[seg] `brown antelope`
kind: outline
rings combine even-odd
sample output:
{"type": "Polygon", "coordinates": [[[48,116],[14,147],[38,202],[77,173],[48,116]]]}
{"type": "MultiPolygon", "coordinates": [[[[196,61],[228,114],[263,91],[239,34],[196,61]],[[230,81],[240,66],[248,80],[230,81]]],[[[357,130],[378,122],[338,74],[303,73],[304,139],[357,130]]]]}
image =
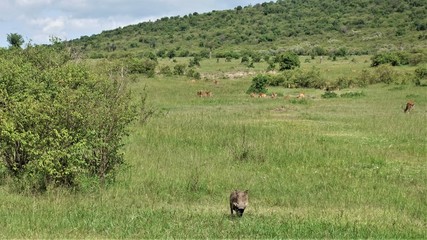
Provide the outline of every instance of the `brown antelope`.
{"type": "Polygon", "coordinates": [[[213,96],[213,93],[210,91],[201,90],[197,92],[197,96],[202,97],[209,97],[213,96]]]}
{"type": "Polygon", "coordinates": [[[268,96],[264,93],[260,93],[259,96],[261,98],[265,98],[268,96]]]}
{"type": "Polygon", "coordinates": [[[404,110],[404,113],[407,113],[411,111],[415,104],[413,101],[408,101],[406,104],[406,106],[404,110]]]}
{"type": "Polygon", "coordinates": [[[277,97],[277,93],[272,92],[274,93],[271,94],[271,98],[275,99],[277,97]]]}
{"type": "Polygon", "coordinates": [[[302,99],[306,97],[305,96],[303,93],[300,93],[297,97],[298,99],[302,99]]]}

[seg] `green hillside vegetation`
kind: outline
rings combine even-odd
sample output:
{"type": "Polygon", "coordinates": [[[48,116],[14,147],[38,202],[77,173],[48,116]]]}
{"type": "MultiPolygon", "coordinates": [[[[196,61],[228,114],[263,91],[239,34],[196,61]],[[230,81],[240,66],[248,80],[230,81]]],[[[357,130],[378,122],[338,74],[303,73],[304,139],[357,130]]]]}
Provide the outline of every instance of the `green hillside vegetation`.
{"type": "Polygon", "coordinates": [[[216,11],[200,14],[196,12],[183,16],[165,17],[153,22],[145,22],[112,30],[70,41],[71,44],[82,50],[91,58],[136,56],[140,57],[152,54],[163,57],[183,57],[196,54],[206,57],[221,57],[247,51],[266,53],[283,49],[291,50],[300,55],[322,55],[373,54],[379,51],[392,50],[420,51],[427,48],[427,17],[426,3],[422,0],[401,0],[386,1],[366,0],[350,1],[328,0],[298,1],[279,0],[250,6],[238,6],[233,10],[216,11]]]}

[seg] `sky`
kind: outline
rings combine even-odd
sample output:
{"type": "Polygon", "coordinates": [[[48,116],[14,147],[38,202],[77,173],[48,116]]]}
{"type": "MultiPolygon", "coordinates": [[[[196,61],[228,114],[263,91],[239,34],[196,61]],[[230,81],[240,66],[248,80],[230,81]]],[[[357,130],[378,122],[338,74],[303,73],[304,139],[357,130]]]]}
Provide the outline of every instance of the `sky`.
{"type": "Polygon", "coordinates": [[[7,35],[11,33],[16,33],[21,35],[25,41],[24,45],[28,43],[35,44],[47,44],[52,37],[64,40],[69,40],[100,33],[104,30],[109,30],[141,22],[154,21],[163,17],[182,16],[196,12],[200,14],[216,10],[233,9],[238,6],[243,6],[254,5],[258,3],[267,2],[267,0],[0,0],[0,47],[8,47],[7,35]]]}

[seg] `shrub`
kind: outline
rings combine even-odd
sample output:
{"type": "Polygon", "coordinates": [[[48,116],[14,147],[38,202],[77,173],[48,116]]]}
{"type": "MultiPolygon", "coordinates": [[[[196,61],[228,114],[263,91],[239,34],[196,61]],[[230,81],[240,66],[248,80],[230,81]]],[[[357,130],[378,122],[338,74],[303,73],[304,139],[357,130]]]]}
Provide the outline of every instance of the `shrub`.
{"type": "Polygon", "coordinates": [[[374,75],[373,82],[370,83],[384,83],[388,84],[392,83],[396,80],[397,74],[390,66],[380,66],[375,70],[374,75]]]}
{"type": "Polygon", "coordinates": [[[297,67],[300,67],[300,61],[298,55],[294,54],[296,53],[289,52],[287,52],[283,54],[276,57],[276,62],[278,62],[280,67],[279,68],[280,71],[289,70],[291,70],[297,67]]]}
{"type": "Polygon", "coordinates": [[[410,65],[415,66],[421,63],[425,63],[427,59],[426,55],[424,54],[426,53],[416,53],[412,55],[411,55],[408,60],[410,65]]]}
{"type": "Polygon", "coordinates": [[[319,69],[313,67],[311,70],[307,71],[296,71],[296,74],[294,75],[294,79],[293,81],[296,86],[296,87],[307,88],[316,88],[321,89],[325,87],[326,85],[326,81],[320,76],[320,72],[319,69]]]}
{"type": "Polygon", "coordinates": [[[252,83],[248,90],[247,89],[247,93],[267,93],[267,91],[266,86],[269,81],[269,79],[270,77],[266,75],[257,75],[257,76],[253,78],[252,83]]]}
{"type": "Polygon", "coordinates": [[[415,69],[415,74],[417,78],[423,79],[427,78],[427,67],[417,67],[419,68],[415,69]]]}
{"type": "Polygon", "coordinates": [[[368,70],[364,69],[356,78],[357,85],[360,87],[365,87],[372,82],[373,82],[373,77],[371,73],[368,70]]]}
{"type": "Polygon", "coordinates": [[[413,78],[413,82],[416,86],[420,86],[421,84],[421,80],[422,80],[427,78],[427,68],[425,67],[417,67],[419,68],[415,69],[415,77],[413,78]]]}
{"type": "Polygon", "coordinates": [[[189,64],[188,67],[190,67],[190,68],[195,66],[200,67],[200,64],[201,58],[197,56],[195,56],[195,57],[189,60],[189,64]]]}
{"type": "Polygon", "coordinates": [[[129,73],[136,74],[145,74],[150,77],[153,77],[155,74],[155,69],[157,66],[157,62],[153,60],[147,59],[141,59],[133,58],[128,60],[127,64],[129,72],[129,73]]]}
{"type": "Polygon", "coordinates": [[[194,68],[190,68],[186,73],[187,78],[188,77],[197,79],[201,79],[201,74],[193,69],[194,68]]]}
{"type": "Polygon", "coordinates": [[[372,63],[371,64],[372,67],[380,66],[378,65],[386,64],[390,63],[392,66],[407,65],[409,64],[409,56],[407,53],[401,52],[384,52],[386,53],[381,53],[374,55],[371,59],[372,63]]]}
{"type": "Polygon", "coordinates": [[[276,74],[278,75],[273,75],[268,78],[269,79],[268,81],[268,85],[271,86],[284,86],[284,82],[285,83],[287,78],[286,77],[284,74],[276,74]]]}
{"type": "MultiPolygon", "coordinates": [[[[114,175],[114,170],[123,163],[123,156],[120,151],[122,140],[127,134],[127,126],[135,119],[137,114],[135,106],[131,105],[130,92],[126,90],[123,72],[105,72],[101,75],[92,73],[84,64],[65,60],[68,53],[65,51],[51,52],[51,49],[40,46],[28,48],[24,50],[1,52],[0,57],[0,158],[9,175],[16,177],[27,189],[44,190],[50,185],[57,186],[78,186],[80,180],[86,176],[103,181],[114,175]],[[49,60],[40,65],[39,60],[49,55],[49,60]]],[[[100,67],[108,67],[107,63],[100,67]]]]}
{"type": "Polygon", "coordinates": [[[327,98],[325,99],[332,98],[337,98],[338,96],[335,92],[331,91],[326,91],[325,93],[320,96],[323,98],[327,98]]]}
{"type": "Polygon", "coordinates": [[[247,57],[246,55],[242,57],[241,62],[242,63],[249,63],[250,60],[248,56],[247,57]]]}
{"type": "Polygon", "coordinates": [[[298,98],[293,98],[288,101],[293,104],[297,104],[308,105],[309,103],[309,102],[306,98],[296,99],[298,98]]]}
{"type": "Polygon", "coordinates": [[[164,66],[160,68],[160,74],[162,74],[167,76],[171,76],[172,75],[172,71],[170,67],[171,66],[164,66]]]}
{"type": "Polygon", "coordinates": [[[178,64],[174,66],[174,71],[172,72],[176,75],[184,75],[186,70],[186,67],[188,67],[184,64],[178,64]]]}
{"type": "Polygon", "coordinates": [[[352,98],[365,96],[365,93],[363,92],[347,92],[349,93],[344,93],[340,95],[340,97],[347,98],[352,98]]]}

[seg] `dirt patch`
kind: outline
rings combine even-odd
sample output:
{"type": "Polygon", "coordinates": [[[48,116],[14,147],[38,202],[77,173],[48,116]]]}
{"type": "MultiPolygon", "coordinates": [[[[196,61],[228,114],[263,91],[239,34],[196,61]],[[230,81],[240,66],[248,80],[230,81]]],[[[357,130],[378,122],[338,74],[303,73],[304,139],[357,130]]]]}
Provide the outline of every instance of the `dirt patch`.
{"type": "Polygon", "coordinates": [[[256,72],[252,71],[239,71],[235,72],[230,72],[218,74],[204,74],[201,76],[205,79],[237,79],[249,76],[253,76],[257,74],[256,72]]]}

